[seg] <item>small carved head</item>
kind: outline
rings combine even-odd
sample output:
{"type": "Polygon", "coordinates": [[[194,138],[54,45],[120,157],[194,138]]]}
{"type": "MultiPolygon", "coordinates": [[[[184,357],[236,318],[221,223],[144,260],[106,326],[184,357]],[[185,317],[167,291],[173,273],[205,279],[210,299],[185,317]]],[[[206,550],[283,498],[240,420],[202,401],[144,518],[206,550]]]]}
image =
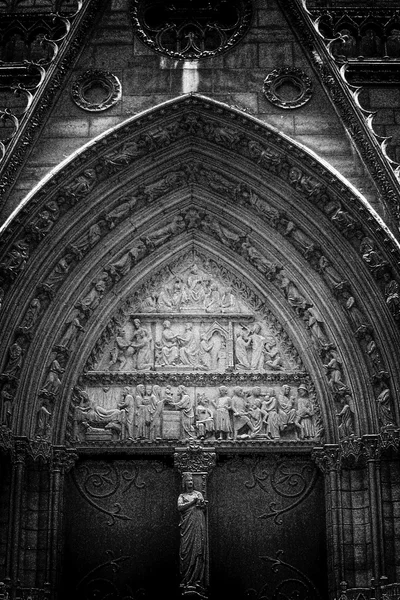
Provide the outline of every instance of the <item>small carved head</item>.
{"type": "Polygon", "coordinates": [[[308,390],[306,386],[302,384],[301,384],[298,389],[298,392],[301,397],[308,395],[308,390]]]}
{"type": "Polygon", "coordinates": [[[193,477],[191,472],[184,472],[182,475],[182,485],[183,491],[193,491],[194,487],[193,482],[193,477]]]}
{"type": "Polygon", "coordinates": [[[223,396],[227,395],[228,392],[228,388],[225,386],[220,386],[219,389],[220,395],[223,396]]]}

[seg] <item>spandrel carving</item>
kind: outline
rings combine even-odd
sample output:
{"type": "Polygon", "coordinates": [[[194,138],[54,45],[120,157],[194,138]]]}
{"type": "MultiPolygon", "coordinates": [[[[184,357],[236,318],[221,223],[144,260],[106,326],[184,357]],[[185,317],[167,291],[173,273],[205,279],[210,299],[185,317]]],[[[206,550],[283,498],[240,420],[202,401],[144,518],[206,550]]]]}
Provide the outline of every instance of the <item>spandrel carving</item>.
{"type": "Polygon", "coordinates": [[[304,384],[284,384],[280,387],[270,388],[263,385],[220,386],[204,385],[198,386],[146,384],[122,387],[110,386],[84,388],[76,385],[73,395],[73,412],[72,441],[81,443],[94,441],[137,442],[144,440],[161,443],[165,440],[192,440],[196,438],[231,442],[237,439],[244,439],[270,442],[276,440],[298,441],[317,440],[321,434],[320,422],[318,418],[319,411],[314,393],[304,384]]]}

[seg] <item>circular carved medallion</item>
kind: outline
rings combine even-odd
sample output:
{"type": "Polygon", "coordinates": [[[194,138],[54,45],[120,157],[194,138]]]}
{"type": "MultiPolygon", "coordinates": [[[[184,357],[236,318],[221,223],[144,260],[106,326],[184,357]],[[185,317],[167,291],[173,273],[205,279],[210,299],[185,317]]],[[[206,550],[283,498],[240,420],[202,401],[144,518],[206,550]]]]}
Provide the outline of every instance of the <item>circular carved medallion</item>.
{"type": "Polygon", "coordinates": [[[158,0],[133,0],[132,16],[135,31],[143,42],[155,50],[176,58],[189,59],[209,57],[228,49],[242,38],[250,24],[252,12],[252,5],[251,0],[178,0],[171,1],[158,0]]]}
{"type": "Polygon", "coordinates": [[[312,81],[300,68],[284,67],[275,70],[268,74],[264,82],[263,90],[266,97],[272,104],[284,109],[291,109],[301,107],[309,101],[312,95],[312,81]]]}
{"type": "Polygon", "coordinates": [[[86,70],[75,82],[71,91],[72,97],[75,103],[81,108],[88,111],[103,111],[115,105],[121,99],[121,85],[117,77],[110,72],[101,70],[86,70]]]}

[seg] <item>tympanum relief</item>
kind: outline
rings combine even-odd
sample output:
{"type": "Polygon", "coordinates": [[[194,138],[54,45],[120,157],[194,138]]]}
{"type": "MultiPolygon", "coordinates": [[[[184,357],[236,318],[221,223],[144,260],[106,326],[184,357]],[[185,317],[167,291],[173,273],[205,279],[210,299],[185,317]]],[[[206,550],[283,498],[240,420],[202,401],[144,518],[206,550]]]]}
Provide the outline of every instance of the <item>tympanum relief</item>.
{"type": "Polygon", "coordinates": [[[105,343],[95,346],[83,377],[74,389],[72,400],[72,440],[80,444],[100,440],[115,442],[140,441],[188,440],[193,439],[231,441],[242,439],[265,441],[298,441],[319,439],[321,432],[321,420],[313,386],[283,333],[268,316],[267,312],[255,311],[225,280],[221,280],[193,253],[156,276],[128,301],[129,309],[105,343]]]}
{"type": "Polygon", "coordinates": [[[72,438],[73,442],[145,440],[155,441],[200,439],[205,440],[244,440],[253,439],[269,441],[288,441],[317,440],[321,434],[319,414],[314,391],[304,384],[291,385],[287,384],[271,386],[257,385],[212,386],[159,385],[146,383],[132,386],[75,387],[73,395],[73,417],[72,438]]]}

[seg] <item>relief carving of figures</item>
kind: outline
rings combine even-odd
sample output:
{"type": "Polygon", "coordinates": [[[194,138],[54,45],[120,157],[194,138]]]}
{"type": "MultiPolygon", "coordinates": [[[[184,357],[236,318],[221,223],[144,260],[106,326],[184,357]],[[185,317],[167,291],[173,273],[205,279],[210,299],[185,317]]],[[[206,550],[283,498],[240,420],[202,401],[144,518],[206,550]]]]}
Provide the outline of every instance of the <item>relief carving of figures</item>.
{"type": "Polygon", "coordinates": [[[157,248],[162,245],[172,237],[177,235],[182,232],[186,230],[186,224],[181,214],[174,217],[172,222],[158,229],[149,232],[144,236],[140,238],[143,243],[147,247],[151,249],[157,248]]]}
{"type": "Polygon", "coordinates": [[[64,372],[65,368],[61,366],[59,360],[61,360],[61,357],[58,353],[53,359],[49,365],[47,375],[42,387],[39,393],[44,396],[50,395],[54,397],[57,396],[61,386],[61,379],[64,372]]]}
{"type": "Polygon", "coordinates": [[[376,274],[382,269],[387,266],[387,261],[385,261],[379,252],[375,250],[375,244],[369,237],[364,237],[360,244],[360,250],[364,261],[368,266],[373,273],[376,274]]]}
{"type": "Polygon", "coordinates": [[[376,344],[376,343],[371,334],[368,331],[365,335],[366,348],[366,352],[371,362],[372,366],[373,373],[373,377],[379,380],[380,379],[388,377],[388,372],[386,371],[380,351],[376,344]]]}
{"type": "Polygon", "coordinates": [[[4,261],[0,265],[0,267],[4,274],[9,276],[11,279],[15,279],[24,268],[26,263],[29,258],[29,242],[25,239],[21,239],[13,245],[11,249],[6,256],[4,261]]]}
{"type": "Polygon", "coordinates": [[[24,353],[23,348],[20,344],[21,344],[21,340],[17,339],[10,347],[8,353],[8,360],[4,369],[2,375],[8,378],[18,378],[21,368],[22,368],[23,356],[24,353]]]}
{"type": "Polygon", "coordinates": [[[215,420],[215,432],[219,439],[231,439],[232,437],[231,411],[233,410],[231,397],[228,394],[228,388],[222,385],[219,389],[219,396],[213,403],[215,410],[214,418],[215,420]]]}
{"type": "Polygon", "coordinates": [[[195,418],[194,407],[194,401],[187,392],[185,385],[179,385],[177,391],[178,400],[174,404],[175,408],[181,411],[182,419],[182,426],[183,430],[184,438],[191,438],[195,437],[194,416],[195,418]]]}
{"type": "Polygon", "coordinates": [[[338,423],[339,438],[342,439],[354,435],[354,409],[352,397],[348,394],[345,394],[341,399],[341,405],[342,407],[340,411],[337,415],[338,423]]]}
{"type": "Polygon", "coordinates": [[[93,310],[95,310],[99,305],[106,291],[106,280],[108,276],[105,272],[102,277],[98,280],[92,284],[92,287],[88,294],[81,300],[77,303],[76,307],[82,309],[86,316],[89,316],[93,310]]]}
{"type": "Polygon", "coordinates": [[[183,334],[177,337],[179,344],[179,354],[180,360],[183,365],[187,365],[195,367],[198,365],[198,351],[197,342],[190,322],[185,325],[185,330],[183,334]]]}
{"type": "Polygon", "coordinates": [[[348,212],[343,210],[340,202],[336,200],[332,200],[326,205],[325,210],[328,215],[333,223],[342,231],[346,234],[352,232],[356,227],[356,221],[348,212]]]}
{"type": "Polygon", "coordinates": [[[299,435],[300,439],[312,439],[316,437],[316,431],[314,417],[315,411],[309,397],[309,393],[307,387],[304,385],[300,385],[298,389],[298,407],[297,407],[295,423],[299,428],[299,435]]]}
{"type": "Polygon", "coordinates": [[[285,421],[287,421],[287,417],[283,410],[281,409],[274,389],[270,388],[267,392],[263,401],[262,406],[264,413],[264,418],[265,428],[264,428],[267,438],[274,440],[280,439],[284,424],[285,421]]]}
{"type": "Polygon", "coordinates": [[[343,290],[342,297],[345,302],[345,307],[357,334],[360,336],[364,334],[370,326],[364,314],[360,310],[357,305],[355,299],[348,290],[343,290]]]}
{"type": "Polygon", "coordinates": [[[287,276],[280,272],[280,286],[283,290],[284,294],[290,305],[294,308],[296,312],[300,315],[308,307],[313,305],[303,297],[299,291],[297,287],[287,276]]]}
{"type": "Polygon", "coordinates": [[[69,353],[73,351],[78,337],[80,333],[85,331],[84,327],[82,326],[81,322],[84,317],[85,316],[76,309],[69,318],[69,319],[66,323],[66,327],[58,346],[68,351],[69,353]]]}
{"type": "Polygon", "coordinates": [[[86,169],[83,173],[75,177],[74,182],[69,185],[65,190],[65,194],[69,197],[78,199],[87,195],[92,190],[95,185],[96,181],[96,174],[94,169],[86,169]]]}
{"type": "Polygon", "coordinates": [[[213,436],[215,429],[214,420],[214,416],[213,412],[209,406],[209,402],[205,394],[198,394],[197,399],[197,404],[195,412],[196,421],[197,437],[201,439],[206,439],[213,436]]]}
{"type": "Polygon", "coordinates": [[[36,297],[31,301],[29,306],[25,314],[21,324],[18,329],[18,331],[26,335],[32,332],[39,317],[42,306],[40,299],[36,297]]]}
{"type": "Polygon", "coordinates": [[[110,230],[114,228],[118,223],[125,219],[128,215],[132,213],[134,209],[137,204],[137,198],[135,197],[129,198],[131,199],[125,198],[121,199],[120,203],[113,209],[109,212],[104,215],[104,218],[110,230]]]}
{"type": "Polygon", "coordinates": [[[44,210],[39,213],[36,217],[29,225],[29,229],[36,239],[39,240],[43,239],[47,233],[51,230],[54,225],[55,221],[59,218],[59,207],[55,201],[50,201],[46,206],[44,210]]]}
{"type": "Polygon", "coordinates": [[[299,247],[304,257],[307,259],[320,247],[314,243],[312,239],[308,236],[300,229],[295,225],[295,223],[289,220],[287,223],[286,228],[284,232],[284,236],[289,237],[294,240],[296,245],[299,247]]]}
{"type": "Polygon", "coordinates": [[[151,408],[152,400],[152,386],[139,384],[136,388],[136,396],[135,398],[137,410],[137,417],[136,421],[137,425],[137,438],[150,438],[150,426],[152,418],[151,408]]]}
{"type": "Polygon", "coordinates": [[[265,275],[268,279],[272,277],[279,271],[283,268],[273,263],[264,257],[254,246],[249,243],[248,238],[246,238],[246,241],[241,244],[241,254],[259,271],[265,275]]]}
{"type": "Polygon", "coordinates": [[[192,473],[185,472],[182,477],[183,492],[178,496],[178,510],[180,514],[180,548],[179,552],[180,564],[181,589],[184,594],[194,593],[199,597],[205,597],[206,590],[208,585],[207,527],[205,514],[206,502],[201,492],[194,490],[192,473]]]}
{"type": "Polygon", "coordinates": [[[129,388],[125,387],[122,391],[120,400],[117,405],[117,408],[122,412],[121,425],[121,440],[129,439],[131,440],[135,439],[135,404],[133,396],[130,392],[129,388]]]}
{"type": "Polygon", "coordinates": [[[157,348],[159,352],[159,357],[158,361],[161,366],[168,366],[175,365],[179,357],[179,350],[177,336],[172,330],[170,321],[166,320],[163,324],[163,328],[161,341],[156,344],[157,348]]]}
{"type": "Polygon", "coordinates": [[[321,255],[319,261],[319,269],[321,273],[329,285],[333,290],[342,290],[348,283],[347,281],[342,279],[340,275],[334,267],[330,263],[327,258],[323,255],[321,255]]]}
{"type": "Polygon", "coordinates": [[[151,398],[151,402],[149,411],[151,416],[151,420],[149,428],[149,436],[150,440],[154,440],[161,439],[162,435],[162,415],[164,404],[164,400],[162,397],[162,388],[158,385],[154,385],[152,391],[151,398]]]}
{"type": "Polygon", "coordinates": [[[242,325],[242,329],[237,332],[235,342],[235,352],[236,364],[239,369],[243,370],[264,371],[266,367],[273,370],[281,370],[282,366],[282,359],[279,350],[276,346],[276,341],[265,335],[261,323],[257,322],[249,327],[242,325]]]}
{"type": "Polygon", "coordinates": [[[44,399],[37,413],[36,430],[36,438],[49,439],[51,431],[51,427],[52,411],[48,400],[44,399]]]}
{"type": "Polygon", "coordinates": [[[1,416],[0,423],[6,426],[11,429],[13,410],[13,404],[16,390],[10,382],[6,382],[2,388],[0,393],[0,397],[1,405],[0,404],[1,416]]]}
{"type": "Polygon", "coordinates": [[[310,330],[311,337],[316,350],[320,350],[329,346],[329,341],[325,332],[325,327],[324,322],[319,312],[315,306],[310,306],[305,310],[304,317],[310,330]]]}
{"type": "Polygon", "coordinates": [[[139,259],[142,258],[146,251],[146,247],[142,244],[137,245],[139,246],[134,246],[127,252],[117,261],[110,264],[105,267],[105,271],[110,275],[115,282],[119,281],[122,277],[126,276],[139,259]]]}
{"type": "Polygon", "coordinates": [[[344,382],[344,376],[342,372],[342,362],[340,357],[337,351],[333,349],[330,349],[327,354],[325,360],[329,361],[324,364],[327,374],[328,379],[328,383],[330,387],[334,393],[340,393],[346,390],[348,388],[344,382]]]}
{"type": "MultiPolygon", "coordinates": [[[[216,439],[229,442],[233,439],[284,440],[309,440],[318,438],[318,414],[307,387],[301,384],[297,390],[284,383],[280,389],[268,389],[263,392],[261,386],[234,386],[230,389],[225,385],[187,388],[182,385],[176,387],[147,384],[137,384],[135,389],[104,386],[86,391],[80,386],[75,387],[73,393],[74,414],[73,440],[80,442],[91,439],[126,440],[147,440],[155,442],[167,439],[216,439]]],[[[42,395],[45,400],[52,400],[51,396],[42,395]]]]}
{"type": "Polygon", "coordinates": [[[395,426],[395,422],[391,406],[391,394],[389,389],[387,387],[381,391],[376,400],[379,423],[381,427],[388,427],[395,426]]]}
{"type": "Polygon", "coordinates": [[[384,283],[384,294],[387,305],[391,313],[397,321],[400,317],[400,287],[396,280],[392,279],[390,274],[386,271],[383,275],[384,283]]]}
{"type": "Polygon", "coordinates": [[[239,435],[248,437],[248,432],[253,433],[254,429],[252,422],[250,418],[250,413],[247,400],[244,397],[243,387],[237,385],[233,390],[232,402],[233,418],[233,428],[234,440],[236,440],[239,435]]]}
{"type": "Polygon", "coordinates": [[[55,291],[62,283],[66,277],[70,270],[70,267],[73,260],[73,256],[71,254],[67,254],[66,256],[60,259],[53,270],[47,278],[43,285],[43,289],[51,294],[53,294],[55,291]]]}
{"type": "Polygon", "coordinates": [[[88,229],[90,230],[84,232],[84,234],[77,239],[74,244],[71,244],[71,248],[72,252],[76,255],[79,260],[90,250],[99,242],[102,236],[102,231],[100,223],[95,223],[88,229]]]}
{"type": "MultiPolygon", "coordinates": [[[[127,431],[127,427],[121,428],[127,417],[127,412],[124,401],[126,397],[120,401],[122,408],[115,408],[107,409],[97,403],[95,398],[90,398],[89,394],[84,390],[75,390],[75,397],[79,404],[75,404],[74,413],[73,436],[73,441],[81,441],[85,439],[89,433],[101,430],[107,432],[107,430],[111,436],[113,431],[118,435],[126,435],[127,431]]],[[[107,396],[107,389],[105,388],[103,394],[107,396]]]]}
{"type": "Polygon", "coordinates": [[[146,328],[142,327],[141,323],[139,319],[134,319],[133,324],[134,328],[130,342],[130,348],[132,348],[132,356],[133,370],[138,370],[138,371],[150,369],[153,365],[153,350],[152,337],[146,328]]]}

